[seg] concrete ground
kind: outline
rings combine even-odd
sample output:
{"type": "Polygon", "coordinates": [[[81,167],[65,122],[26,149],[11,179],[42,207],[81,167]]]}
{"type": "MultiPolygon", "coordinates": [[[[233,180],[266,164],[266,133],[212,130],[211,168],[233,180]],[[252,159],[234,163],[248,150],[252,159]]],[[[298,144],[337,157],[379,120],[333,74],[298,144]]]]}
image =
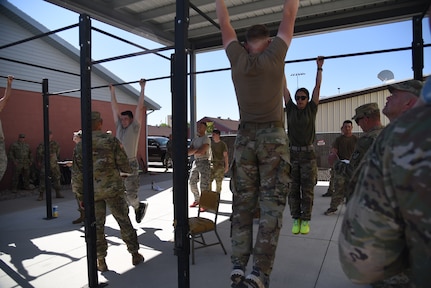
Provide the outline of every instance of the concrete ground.
{"type": "MultiPolygon", "coordinates": [[[[26,288],[38,287],[45,288],[56,287],[69,288],[84,287],[88,285],[86,250],[83,226],[70,223],[78,216],[76,202],[70,188],[66,186],[64,192],[66,198],[62,199],[53,198],[53,205],[58,205],[59,213],[58,218],[46,220],[46,209],[45,202],[37,202],[35,193],[16,199],[0,201],[0,287],[5,288],[21,287],[26,288]]],[[[178,287],[177,258],[173,252],[174,245],[173,240],[172,169],[164,173],[163,168],[152,166],[149,173],[141,175],[140,199],[149,201],[149,206],[146,216],[139,225],[134,219],[134,211],[130,211],[132,223],[137,230],[141,253],[145,258],[145,262],[135,267],[120,236],[119,227],[111,215],[107,215],[106,232],[109,246],[106,260],[109,271],[102,273],[98,272],[98,281],[112,287],[169,287],[178,287]],[[162,189],[155,191],[152,187],[152,182],[162,189]]],[[[369,287],[352,284],[342,272],[338,258],[337,244],[341,221],[344,211],[344,206],[337,215],[324,217],[323,213],[329,206],[330,199],[320,196],[327,191],[328,182],[322,181],[316,186],[311,231],[308,235],[294,235],[290,232],[292,221],[287,207],[284,214],[284,224],[280,236],[274,268],[271,277],[271,287],[280,288],[290,287],[297,288],[332,288],[369,287]]],[[[190,265],[190,288],[204,287],[211,288],[230,287],[229,275],[231,271],[230,256],[230,216],[232,195],[228,187],[229,179],[225,179],[221,196],[218,230],[228,254],[226,256],[219,245],[196,251],[196,265],[190,265]]],[[[189,208],[189,217],[196,216],[197,208],[189,208]]],[[[208,234],[210,242],[213,235],[208,234]]],[[[192,199],[191,192],[188,199],[192,199]]]]}

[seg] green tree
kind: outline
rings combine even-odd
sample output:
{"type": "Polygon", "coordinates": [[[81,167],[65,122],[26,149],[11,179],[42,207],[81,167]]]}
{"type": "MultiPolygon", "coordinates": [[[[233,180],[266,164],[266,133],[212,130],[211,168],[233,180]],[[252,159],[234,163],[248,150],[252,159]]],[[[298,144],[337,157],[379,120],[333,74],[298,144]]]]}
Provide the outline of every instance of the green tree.
{"type": "Polygon", "coordinates": [[[214,129],[214,122],[206,122],[207,126],[206,130],[207,134],[211,134],[214,129]]]}

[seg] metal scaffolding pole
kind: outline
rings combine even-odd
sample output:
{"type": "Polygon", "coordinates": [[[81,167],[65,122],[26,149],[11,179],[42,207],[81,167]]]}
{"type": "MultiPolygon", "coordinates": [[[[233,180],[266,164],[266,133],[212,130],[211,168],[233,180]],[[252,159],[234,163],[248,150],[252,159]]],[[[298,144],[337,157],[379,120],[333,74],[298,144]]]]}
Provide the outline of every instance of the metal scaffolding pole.
{"type": "Polygon", "coordinates": [[[187,178],[187,141],[187,41],[189,18],[189,0],[176,1],[175,36],[175,52],[173,68],[173,91],[172,95],[173,109],[173,125],[172,129],[173,139],[173,153],[174,157],[173,166],[174,166],[173,173],[174,214],[176,223],[175,228],[175,252],[178,258],[178,288],[190,288],[190,271],[189,262],[190,246],[188,234],[189,228],[187,203],[188,201],[187,178]]]}
{"type": "Polygon", "coordinates": [[[88,279],[88,287],[92,288],[97,287],[102,287],[98,285],[96,242],[96,223],[94,207],[93,171],[92,150],[92,136],[91,113],[91,71],[92,67],[91,58],[91,20],[89,16],[85,14],[81,14],[79,18],[80,61],[81,83],[81,111],[82,139],[83,169],[83,198],[85,210],[85,236],[87,251],[88,279]]]}

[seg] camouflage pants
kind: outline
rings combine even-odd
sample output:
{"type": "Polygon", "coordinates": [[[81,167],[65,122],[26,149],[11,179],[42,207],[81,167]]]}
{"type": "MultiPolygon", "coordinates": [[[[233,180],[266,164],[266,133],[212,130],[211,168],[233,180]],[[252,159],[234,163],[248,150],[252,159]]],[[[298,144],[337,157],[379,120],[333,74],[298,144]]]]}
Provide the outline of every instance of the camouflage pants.
{"type": "Polygon", "coordinates": [[[277,245],[282,222],[282,218],[285,207],[290,181],[290,163],[288,147],[288,140],[284,128],[244,129],[239,131],[235,141],[234,160],[232,164],[232,175],[231,188],[233,193],[232,218],[232,250],[231,261],[234,266],[246,267],[252,252],[254,256],[253,266],[269,276],[272,270],[277,245]],[[258,205],[260,209],[259,227],[254,247],[252,247],[253,235],[253,219],[258,205]]]}
{"type": "MultiPolygon", "coordinates": [[[[7,156],[5,148],[5,144],[4,140],[0,140],[0,181],[1,181],[7,168],[7,156]]],[[[1,126],[1,122],[0,124],[1,126]]]]}
{"type": "MultiPolygon", "coordinates": [[[[61,175],[60,170],[58,165],[54,165],[56,166],[51,166],[51,180],[52,186],[56,192],[61,190],[61,186],[60,181],[61,175]]],[[[44,193],[45,191],[45,170],[43,166],[40,171],[40,179],[39,192],[44,193]]]]}
{"type": "Polygon", "coordinates": [[[335,187],[334,183],[335,183],[334,181],[335,173],[334,169],[330,169],[330,179],[328,188],[327,192],[331,193],[331,195],[334,191],[334,185],[335,187]]]}
{"type": "Polygon", "coordinates": [[[12,188],[13,190],[17,190],[19,187],[20,176],[22,177],[23,187],[23,188],[28,189],[29,185],[30,171],[30,167],[28,166],[17,164],[14,168],[14,172],[12,180],[12,188]]]}
{"type": "Polygon", "coordinates": [[[223,177],[224,179],[224,169],[225,171],[224,165],[216,165],[212,164],[214,165],[211,168],[211,182],[210,180],[211,186],[214,179],[216,182],[216,189],[215,191],[219,193],[221,192],[223,177]]]}
{"type": "Polygon", "coordinates": [[[140,185],[139,180],[139,165],[136,159],[132,160],[130,160],[129,163],[132,169],[132,175],[129,176],[124,179],[124,182],[126,198],[128,205],[132,206],[135,210],[139,208],[140,200],[139,202],[138,190],[140,185]]]}
{"type": "Polygon", "coordinates": [[[191,169],[189,180],[190,189],[194,196],[195,201],[199,202],[200,197],[198,188],[197,184],[200,180],[200,190],[203,191],[210,189],[210,185],[211,171],[210,164],[209,160],[198,160],[196,158],[191,169]]]}
{"type": "Polygon", "coordinates": [[[288,198],[289,205],[292,218],[295,219],[310,220],[313,205],[314,195],[314,187],[317,183],[317,165],[316,156],[314,151],[291,151],[292,177],[292,183],[288,198]]]}
{"type": "Polygon", "coordinates": [[[345,177],[335,172],[334,181],[334,189],[333,193],[331,197],[330,208],[333,209],[338,209],[338,206],[344,202],[345,195],[346,185],[345,177]]]}
{"type": "Polygon", "coordinates": [[[127,250],[131,253],[138,252],[139,248],[136,231],[133,227],[128,214],[129,210],[127,203],[123,195],[115,197],[109,198],[95,202],[96,234],[96,241],[97,259],[106,258],[108,245],[105,236],[106,208],[108,206],[112,214],[119,226],[122,240],[127,244],[127,250]]]}

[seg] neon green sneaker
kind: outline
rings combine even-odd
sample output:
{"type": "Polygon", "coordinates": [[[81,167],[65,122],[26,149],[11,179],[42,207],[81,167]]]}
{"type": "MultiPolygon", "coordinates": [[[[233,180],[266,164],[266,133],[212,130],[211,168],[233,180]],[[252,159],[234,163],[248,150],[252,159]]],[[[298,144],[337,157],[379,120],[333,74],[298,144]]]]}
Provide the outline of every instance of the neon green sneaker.
{"type": "Polygon", "coordinates": [[[300,233],[303,234],[308,234],[310,230],[309,221],[305,220],[301,221],[300,233]]]}
{"type": "Polygon", "coordinates": [[[294,219],[292,230],[293,235],[294,234],[298,234],[300,231],[300,227],[301,223],[300,219],[294,219]]]}

